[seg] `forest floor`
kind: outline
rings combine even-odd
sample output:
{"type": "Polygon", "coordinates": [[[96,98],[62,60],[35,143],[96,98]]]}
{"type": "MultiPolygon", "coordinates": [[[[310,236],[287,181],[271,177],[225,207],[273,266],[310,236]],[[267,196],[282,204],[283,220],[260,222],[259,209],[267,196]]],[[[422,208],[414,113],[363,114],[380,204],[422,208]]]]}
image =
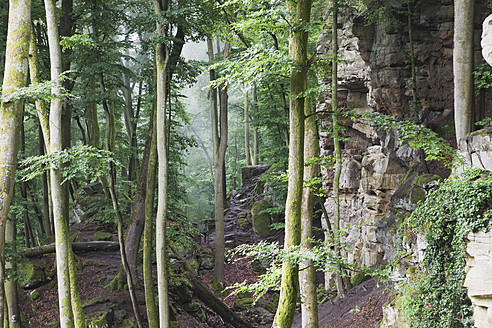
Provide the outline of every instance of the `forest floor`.
{"type": "MultiPolygon", "coordinates": [[[[127,327],[133,327],[132,322],[127,319],[133,317],[131,302],[127,291],[120,291],[112,292],[105,288],[118,272],[120,264],[119,251],[97,251],[95,252],[78,254],[79,278],[79,289],[85,313],[90,317],[101,315],[111,309],[114,322],[111,327],[122,327],[125,319],[127,327]]],[[[371,328],[378,327],[382,318],[382,307],[387,301],[390,293],[385,286],[378,286],[375,279],[370,279],[349,291],[344,299],[338,300],[328,300],[319,306],[320,328],[371,328]]],[[[53,280],[35,289],[39,294],[39,298],[31,300],[30,295],[32,291],[25,291],[21,293],[20,301],[21,313],[27,320],[31,328],[56,327],[58,319],[58,303],[54,264],[54,255],[46,255],[40,258],[30,259],[35,263],[46,265],[53,280]]],[[[182,328],[223,328],[232,327],[225,323],[211,310],[205,307],[207,318],[207,324],[200,322],[194,317],[179,309],[176,318],[182,328]]],[[[247,259],[226,265],[225,273],[227,286],[245,280],[253,283],[257,278],[258,274],[253,270],[247,259]]],[[[74,228],[81,228],[81,241],[89,241],[94,232],[99,230],[98,226],[86,224],[74,228]]],[[[254,327],[269,328],[270,324],[261,325],[256,317],[246,310],[243,314],[254,327]]],[[[146,317],[143,291],[137,291],[137,297],[141,313],[146,317]]],[[[201,278],[213,290],[211,282],[213,271],[202,271],[201,278]]],[[[237,296],[223,298],[226,304],[232,308],[237,296]]],[[[293,327],[301,327],[301,319],[298,308],[293,327]]]]}
{"type": "MultiPolygon", "coordinates": [[[[91,318],[109,316],[107,320],[112,323],[106,328],[125,328],[136,327],[131,303],[128,291],[111,291],[105,288],[119,272],[121,261],[119,251],[106,251],[78,253],[77,258],[79,281],[79,290],[85,314],[91,318]]],[[[327,299],[319,307],[320,328],[372,328],[379,327],[383,316],[382,306],[389,301],[391,291],[389,286],[380,285],[372,278],[351,289],[343,299],[327,299]]],[[[54,254],[29,259],[40,268],[43,268],[49,278],[34,289],[21,291],[19,301],[22,314],[31,328],[58,327],[58,297],[54,264],[54,254]],[[33,300],[32,294],[39,293],[39,297],[33,300]]],[[[254,181],[231,194],[228,213],[225,219],[227,231],[226,240],[236,245],[244,243],[257,243],[261,238],[251,230],[247,232],[240,230],[237,223],[239,217],[250,216],[250,205],[259,198],[254,193],[254,181]]],[[[181,328],[235,328],[225,322],[205,304],[199,306],[202,321],[197,320],[198,315],[189,315],[191,305],[198,301],[193,298],[179,304],[173,303],[176,314],[176,320],[181,328]]],[[[246,259],[229,262],[225,268],[225,282],[227,286],[246,281],[253,284],[260,274],[253,270],[250,262],[246,259]]],[[[115,231],[109,227],[89,221],[71,226],[71,234],[77,236],[77,241],[93,241],[95,233],[115,231]]],[[[271,327],[271,323],[265,322],[265,316],[249,308],[238,313],[254,327],[265,328],[271,327]]],[[[143,284],[137,289],[137,298],[140,312],[145,319],[146,313],[143,284]]],[[[213,291],[213,271],[201,270],[200,279],[213,291]]],[[[215,295],[232,309],[239,296],[215,295]]],[[[300,305],[298,305],[294,321],[293,328],[301,328],[300,305]]],[[[213,232],[200,246],[210,249],[214,239],[213,232]]],[[[282,233],[276,233],[267,240],[282,243],[282,233]]],[[[117,241],[116,235],[108,234],[112,241],[117,241]]],[[[271,293],[265,297],[271,301],[271,293]]],[[[269,313],[270,319],[273,319],[273,313],[269,313]]],[[[143,279],[141,270],[139,279],[143,279]]],[[[183,294],[189,293],[183,289],[183,294]]]]}

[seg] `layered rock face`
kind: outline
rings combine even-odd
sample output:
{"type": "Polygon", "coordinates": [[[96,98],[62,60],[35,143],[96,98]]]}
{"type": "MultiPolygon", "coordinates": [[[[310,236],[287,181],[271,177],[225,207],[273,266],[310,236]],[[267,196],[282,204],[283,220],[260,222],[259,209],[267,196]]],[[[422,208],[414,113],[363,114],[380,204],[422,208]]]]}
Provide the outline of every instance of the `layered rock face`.
{"type": "Polygon", "coordinates": [[[473,306],[475,326],[478,328],[485,328],[492,327],[492,278],[491,274],[492,270],[492,233],[479,232],[468,236],[469,241],[467,244],[466,254],[467,272],[464,286],[468,288],[468,295],[472,302],[473,306]]]}
{"type": "MultiPolygon", "coordinates": [[[[339,23],[343,23],[339,30],[339,105],[358,111],[374,111],[400,118],[413,119],[434,129],[442,136],[450,140],[454,139],[452,53],[453,41],[453,2],[449,0],[430,0],[419,3],[418,7],[412,9],[413,15],[410,29],[405,7],[391,7],[389,16],[380,15],[377,23],[369,24],[364,15],[342,14],[339,23]],[[415,91],[412,86],[409,55],[410,51],[409,33],[411,28],[417,85],[415,91]],[[414,105],[413,96],[416,91],[418,103],[414,105]]],[[[438,170],[421,163],[422,154],[399,142],[396,131],[382,131],[368,122],[348,120],[344,125],[343,162],[340,197],[341,217],[341,226],[345,231],[344,244],[352,250],[347,255],[350,261],[365,266],[376,266],[391,259],[395,254],[395,234],[402,217],[415,208],[417,201],[424,197],[427,185],[439,175],[445,177],[450,171],[438,170]]],[[[317,111],[323,119],[323,130],[327,130],[331,122],[325,113],[331,110],[331,93],[327,92],[318,104],[317,111]]],[[[333,142],[329,132],[320,132],[321,156],[333,155],[333,142]]],[[[327,34],[319,37],[317,51],[320,56],[330,56],[331,35],[327,34]]],[[[323,174],[326,189],[331,193],[332,169],[324,169],[323,174]]],[[[326,202],[329,217],[333,212],[333,199],[329,197],[326,202]]],[[[484,12],[478,4],[477,21],[481,21],[484,12]]],[[[414,261],[418,261],[422,253],[416,251],[414,261]]],[[[481,31],[477,23],[477,45],[481,31]]],[[[409,241],[408,247],[415,247],[416,241],[409,241]]],[[[401,6],[396,2],[392,2],[392,6],[401,6]]],[[[481,55],[477,46],[477,58],[481,55]]]]}

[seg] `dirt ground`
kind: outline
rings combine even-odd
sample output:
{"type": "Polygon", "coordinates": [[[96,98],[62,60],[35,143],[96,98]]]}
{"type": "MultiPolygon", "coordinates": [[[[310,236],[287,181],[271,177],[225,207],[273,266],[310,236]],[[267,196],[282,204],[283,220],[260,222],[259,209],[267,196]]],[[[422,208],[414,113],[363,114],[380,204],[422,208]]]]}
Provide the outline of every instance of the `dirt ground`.
{"type": "MultiPolygon", "coordinates": [[[[355,287],[347,293],[346,297],[340,300],[328,300],[319,306],[320,328],[371,328],[378,327],[382,318],[382,305],[387,302],[390,293],[388,286],[378,285],[375,279],[371,279],[355,287]]],[[[111,292],[104,288],[114,277],[118,272],[120,264],[119,251],[99,251],[88,253],[77,253],[79,272],[79,290],[82,302],[86,304],[90,301],[92,305],[85,307],[84,311],[89,317],[97,312],[106,309],[109,305],[126,312],[127,317],[132,317],[133,313],[130,299],[127,291],[111,292]]],[[[37,288],[40,296],[37,300],[31,301],[29,295],[32,291],[22,291],[20,298],[21,313],[28,320],[30,328],[56,327],[58,319],[58,304],[56,280],[54,266],[54,255],[48,255],[33,261],[48,262],[54,280],[37,288]]],[[[178,307],[176,318],[182,328],[228,328],[232,327],[204,305],[207,320],[207,324],[202,323],[178,307]]],[[[246,259],[226,265],[225,272],[227,286],[245,280],[251,283],[256,281],[258,274],[251,269],[250,264],[246,259]]],[[[101,229],[94,225],[75,226],[73,233],[80,229],[80,241],[92,240],[93,233],[101,229]]],[[[146,316],[143,289],[136,292],[140,311],[145,318],[146,316]]],[[[200,275],[201,279],[213,290],[210,282],[213,275],[213,271],[203,271],[200,275]]],[[[269,328],[271,324],[259,325],[256,317],[247,318],[253,327],[269,328]]],[[[295,328],[301,328],[301,317],[298,309],[293,326],[295,328]]],[[[232,308],[237,296],[223,298],[226,304],[232,308]]],[[[119,327],[116,323],[111,328],[119,327]]]]}

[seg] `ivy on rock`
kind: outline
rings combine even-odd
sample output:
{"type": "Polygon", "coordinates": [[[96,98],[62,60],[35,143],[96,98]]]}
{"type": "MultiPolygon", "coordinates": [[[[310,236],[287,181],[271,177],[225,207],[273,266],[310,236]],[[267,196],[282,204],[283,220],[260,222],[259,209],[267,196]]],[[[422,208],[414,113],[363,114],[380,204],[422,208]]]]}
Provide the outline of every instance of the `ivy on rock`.
{"type": "Polygon", "coordinates": [[[489,230],[492,223],[492,173],[481,169],[469,169],[457,177],[453,177],[440,183],[437,188],[429,191],[425,200],[419,203],[418,207],[412,214],[408,220],[408,226],[414,232],[425,232],[425,238],[427,245],[421,271],[413,275],[409,282],[401,288],[402,295],[399,296],[400,306],[410,322],[411,326],[417,325],[423,328],[473,327],[471,300],[467,297],[467,289],[463,286],[465,278],[465,255],[467,236],[471,233],[489,230]]]}

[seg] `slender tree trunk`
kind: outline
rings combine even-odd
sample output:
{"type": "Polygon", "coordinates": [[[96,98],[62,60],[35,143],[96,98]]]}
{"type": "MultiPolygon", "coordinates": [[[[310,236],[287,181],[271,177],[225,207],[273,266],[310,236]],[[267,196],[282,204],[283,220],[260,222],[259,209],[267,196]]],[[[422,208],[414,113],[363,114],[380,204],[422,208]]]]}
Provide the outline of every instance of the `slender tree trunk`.
{"type": "MultiPolygon", "coordinates": [[[[287,251],[290,247],[299,245],[301,240],[300,228],[301,224],[301,208],[303,184],[304,160],[304,114],[305,98],[298,95],[305,91],[307,86],[307,50],[308,32],[298,26],[291,33],[289,41],[289,52],[295,67],[291,68],[290,83],[290,107],[289,116],[290,120],[288,184],[288,190],[286,203],[284,247],[287,251]]],[[[279,303],[272,327],[286,328],[291,327],[294,316],[299,287],[298,272],[298,267],[284,260],[282,267],[282,277],[279,303]]],[[[299,0],[295,2],[287,2],[287,10],[294,15],[293,21],[297,22],[301,21],[308,25],[310,18],[312,0],[299,0]]]]}
{"type": "Polygon", "coordinates": [[[86,328],[87,326],[86,319],[83,310],[82,304],[78,290],[78,284],[77,269],[76,258],[72,248],[72,245],[70,244],[68,252],[69,261],[70,289],[72,305],[72,309],[74,317],[74,323],[76,328],[86,328]]]}
{"type": "MultiPolygon", "coordinates": [[[[27,192],[28,187],[26,181],[21,181],[19,187],[22,199],[23,199],[22,205],[23,209],[24,232],[25,238],[25,244],[27,248],[34,247],[36,246],[32,227],[31,222],[29,216],[27,192]]],[[[21,128],[21,156],[25,156],[25,135],[24,124],[22,121],[21,128]]]]}
{"type": "MultiPolygon", "coordinates": [[[[301,295],[302,323],[303,328],[318,328],[318,305],[316,287],[316,272],[313,261],[306,260],[301,263],[302,269],[299,273],[300,291],[301,295]]],[[[301,252],[310,250],[313,246],[311,241],[313,236],[312,229],[314,202],[315,196],[310,187],[304,186],[303,193],[301,211],[301,252]]],[[[311,107],[309,99],[305,99],[305,112],[306,118],[305,122],[304,145],[304,156],[305,160],[318,157],[320,150],[316,122],[314,112],[311,107]]],[[[304,169],[304,181],[319,177],[319,165],[314,163],[304,169]]]]}
{"type": "Polygon", "coordinates": [[[137,148],[136,139],[136,131],[135,114],[133,109],[132,98],[132,93],[129,76],[123,74],[122,78],[123,84],[122,90],[124,98],[125,104],[124,109],[125,125],[127,133],[128,140],[130,147],[130,154],[128,168],[128,177],[130,181],[135,180],[137,167],[136,164],[136,146],[137,148]]]}
{"type": "MultiPolygon", "coordinates": [[[[11,278],[11,279],[5,281],[5,286],[6,296],[8,311],[8,319],[10,327],[19,327],[21,322],[20,317],[20,312],[18,303],[17,282],[15,279],[11,278]],[[17,324],[16,326],[13,325],[17,324]]],[[[12,249],[15,253],[16,250],[15,245],[16,231],[16,227],[14,222],[13,222],[10,217],[7,221],[6,234],[6,242],[12,244],[12,249]]],[[[15,260],[14,261],[6,263],[6,268],[15,271],[17,270],[17,264],[15,260]]]]}
{"type": "MultiPolygon", "coordinates": [[[[37,113],[39,120],[45,147],[49,153],[50,140],[49,123],[49,115],[43,100],[39,99],[35,101],[37,113]]],[[[40,81],[38,65],[38,52],[36,43],[33,31],[31,31],[30,36],[29,61],[29,74],[31,79],[31,83],[39,83],[40,81]]]]}
{"type": "Polygon", "coordinates": [[[141,239],[145,224],[145,205],[147,196],[146,196],[148,180],[147,178],[148,174],[148,168],[152,142],[155,129],[152,128],[153,117],[149,126],[144,152],[142,160],[141,171],[138,178],[136,191],[135,192],[131,219],[131,223],[128,228],[125,241],[125,245],[129,268],[132,272],[132,276],[135,277],[135,284],[138,284],[137,274],[138,258],[138,252],[140,248],[141,239]]]}
{"type": "MultiPolygon", "coordinates": [[[[157,101],[156,110],[157,125],[156,128],[158,163],[158,205],[156,221],[156,249],[159,308],[159,322],[161,328],[166,328],[170,326],[170,318],[168,288],[168,280],[167,257],[166,228],[168,201],[168,164],[166,116],[167,84],[167,73],[169,58],[169,48],[163,43],[158,43],[155,49],[156,73],[157,77],[156,86],[157,101]]],[[[170,3],[166,0],[161,2],[157,0],[153,0],[155,14],[160,16],[169,9],[170,3]]],[[[156,22],[156,33],[158,37],[166,37],[166,27],[156,22]]]]}
{"type": "MultiPolygon", "coordinates": [[[[283,83],[279,84],[280,89],[279,94],[282,104],[282,108],[284,116],[287,116],[289,112],[289,105],[286,98],[284,91],[285,87],[283,83]]],[[[283,133],[285,138],[286,146],[289,147],[289,131],[288,127],[283,124],[281,129],[283,133]]],[[[278,52],[279,50],[279,45],[277,36],[273,33],[270,33],[273,39],[274,43],[274,47],[278,52]]]]}
{"type": "MultiPolygon", "coordinates": [[[[118,239],[120,246],[120,252],[123,269],[126,275],[127,283],[135,317],[139,328],[143,328],[144,326],[139,310],[136,298],[135,289],[135,278],[130,270],[126,253],[125,247],[123,227],[123,219],[120,211],[115,188],[116,182],[116,174],[113,161],[109,163],[110,168],[109,175],[109,188],[110,196],[116,216],[118,233],[118,239]]],[[[115,116],[113,104],[108,104],[106,100],[103,100],[103,106],[106,117],[106,150],[113,152],[115,145],[115,137],[116,133],[115,128],[115,116]]],[[[102,72],[100,72],[99,75],[100,88],[102,94],[106,94],[106,90],[102,72]]]]}
{"type": "MultiPolygon", "coordinates": [[[[43,195],[43,220],[46,230],[46,234],[48,238],[52,237],[54,234],[54,229],[52,217],[52,209],[50,195],[50,189],[48,183],[48,174],[45,170],[42,175],[43,195]]],[[[39,146],[39,155],[45,155],[44,137],[40,126],[38,130],[39,141],[40,139],[39,146]]]]}
{"type": "MultiPolygon", "coordinates": [[[[91,101],[88,105],[86,109],[86,120],[88,140],[88,144],[96,148],[100,148],[100,130],[98,120],[97,105],[95,102],[91,101]]],[[[90,78],[89,83],[89,87],[91,90],[95,90],[95,83],[94,78],[90,78]]]]}
{"type": "Polygon", "coordinates": [[[147,313],[149,328],[159,328],[159,317],[154,291],[154,285],[152,271],[153,225],[154,203],[155,183],[155,179],[157,167],[157,149],[156,126],[155,109],[153,113],[151,125],[153,130],[149,158],[147,180],[147,189],[145,201],[145,224],[143,240],[144,244],[143,253],[143,264],[144,278],[145,294],[147,313]]]}
{"type": "Polygon", "coordinates": [[[415,120],[418,124],[419,118],[419,110],[417,94],[417,75],[415,61],[415,56],[413,36],[413,32],[412,15],[413,13],[411,4],[413,3],[413,0],[407,0],[407,23],[409,42],[409,50],[411,74],[411,84],[410,88],[412,93],[412,102],[411,107],[415,120]]]}
{"type": "MultiPolygon", "coordinates": [[[[338,31],[337,27],[338,17],[338,0],[332,0],[333,7],[332,14],[333,19],[332,26],[332,82],[332,114],[333,136],[334,143],[335,169],[333,180],[334,217],[334,230],[335,252],[336,256],[340,256],[340,220],[339,187],[342,161],[341,152],[340,137],[339,133],[340,127],[338,121],[338,101],[337,97],[338,79],[338,62],[337,58],[338,52],[338,31]]],[[[344,292],[343,283],[340,270],[336,270],[335,275],[335,279],[337,291],[339,297],[344,297],[344,292]]]]}
{"type": "MultiPolygon", "coordinates": [[[[255,125],[253,135],[253,165],[258,165],[259,149],[259,134],[258,129],[255,125]]],[[[252,99],[253,97],[252,107],[253,113],[257,113],[258,108],[257,107],[258,105],[257,88],[255,83],[253,86],[253,90],[252,99]]]]}
{"type": "Polygon", "coordinates": [[[472,77],[473,65],[474,31],[474,12],[475,0],[455,0],[454,40],[453,57],[454,87],[454,110],[456,137],[458,148],[460,145],[460,139],[466,136],[471,130],[473,122],[472,111],[474,99],[473,90],[473,75],[472,77]]]}
{"type": "MultiPolygon", "coordinates": [[[[225,185],[225,155],[227,147],[228,123],[227,109],[228,103],[228,94],[225,85],[219,85],[220,103],[220,117],[217,108],[217,98],[215,88],[211,88],[210,100],[211,108],[212,137],[214,146],[214,183],[215,205],[215,256],[214,277],[220,284],[224,283],[225,240],[224,237],[224,205],[225,197],[224,193],[225,185]]],[[[207,38],[209,61],[213,61],[214,58],[211,38],[207,38]]],[[[230,43],[224,43],[224,60],[229,59],[231,48],[230,43]]],[[[214,70],[210,70],[210,81],[215,81],[216,78],[214,70]]]]}
{"type": "MultiPolygon", "coordinates": [[[[60,167],[52,165],[51,172],[51,182],[55,235],[58,290],[60,321],[61,328],[70,327],[74,327],[74,318],[72,308],[70,272],[69,249],[70,244],[64,196],[62,185],[63,178],[60,167]]],[[[62,100],[59,98],[61,94],[61,85],[60,76],[62,73],[62,68],[61,51],[59,43],[58,26],[56,12],[56,8],[54,0],[45,0],[45,5],[47,20],[49,48],[50,49],[51,79],[55,85],[52,89],[52,94],[58,97],[52,99],[50,109],[50,153],[56,153],[62,151],[62,100]]]]}
{"type": "Polygon", "coordinates": [[[250,151],[249,142],[249,123],[248,102],[248,92],[249,91],[245,90],[244,95],[244,124],[245,144],[245,154],[246,158],[245,161],[246,161],[245,165],[247,166],[251,165],[250,151]]]}

